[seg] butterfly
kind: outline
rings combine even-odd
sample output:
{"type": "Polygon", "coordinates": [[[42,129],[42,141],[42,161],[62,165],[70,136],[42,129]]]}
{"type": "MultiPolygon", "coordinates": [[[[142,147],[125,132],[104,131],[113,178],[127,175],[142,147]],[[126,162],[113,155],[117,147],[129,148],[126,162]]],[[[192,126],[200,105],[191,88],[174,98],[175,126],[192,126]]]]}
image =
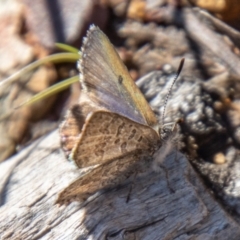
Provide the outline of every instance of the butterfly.
{"type": "Polygon", "coordinates": [[[68,186],[65,190],[61,192],[56,203],[64,204],[76,200],[83,201],[101,189],[107,189],[115,187],[131,177],[132,175],[143,172],[151,165],[153,154],[160,148],[162,143],[161,136],[161,129],[154,113],[143,95],[133,80],[113,46],[107,37],[98,27],[91,25],[86,37],[83,41],[83,45],[81,49],[81,58],[78,64],[80,72],[80,83],[82,90],[79,102],[70,109],[60,129],[62,147],[65,152],[67,157],[73,160],[79,168],[94,167],[92,170],[68,186]]]}

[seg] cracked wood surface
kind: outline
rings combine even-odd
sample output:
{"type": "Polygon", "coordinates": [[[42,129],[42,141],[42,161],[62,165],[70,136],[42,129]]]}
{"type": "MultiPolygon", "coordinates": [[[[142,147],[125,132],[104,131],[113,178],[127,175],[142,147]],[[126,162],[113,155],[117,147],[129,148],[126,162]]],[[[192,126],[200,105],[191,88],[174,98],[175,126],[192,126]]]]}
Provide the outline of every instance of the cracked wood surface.
{"type": "Polygon", "coordinates": [[[59,145],[59,133],[55,131],[33,143],[13,157],[0,165],[1,171],[2,194],[0,212],[0,225],[1,239],[104,239],[108,237],[108,239],[225,239],[240,236],[240,229],[238,224],[227,214],[206,189],[185,157],[179,153],[174,152],[167,157],[159,171],[151,171],[146,175],[136,177],[132,187],[130,201],[126,204],[126,200],[131,184],[126,184],[111,190],[99,193],[91,197],[83,204],[75,202],[67,206],[60,206],[55,204],[58,194],[81,174],[75,166],[66,160],[59,145]],[[5,175],[9,173],[9,179],[5,175]]]}

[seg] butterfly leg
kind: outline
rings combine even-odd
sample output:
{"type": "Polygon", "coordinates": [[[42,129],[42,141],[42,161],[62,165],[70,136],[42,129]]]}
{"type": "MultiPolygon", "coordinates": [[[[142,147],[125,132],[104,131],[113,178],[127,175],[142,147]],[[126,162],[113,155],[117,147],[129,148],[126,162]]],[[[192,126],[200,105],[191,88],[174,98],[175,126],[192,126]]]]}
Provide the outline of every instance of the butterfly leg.
{"type": "Polygon", "coordinates": [[[128,203],[130,200],[131,193],[133,188],[134,187],[137,174],[137,172],[134,173],[134,178],[130,186],[128,194],[126,199],[126,203],[128,203]]]}
{"type": "Polygon", "coordinates": [[[169,181],[169,175],[168,170],[163,164],[163,162],[166,158],[172,151],[173,149],[173,145],[171,139],[166,139],[161,148],[154,154],[154,162],[153,166],[155,171],[158,171],[159,168],[163,169],[163,170],[165,174],[166,179],[168,188],[170,189],[171,193],[173,193],[175,192],[171,185],[169,181]]]}
{"type": "Polygon", "coordinates": [[[171,184],[169,180],[169,174],[168,170],[164,165],[160,165],[160,166],[163,170],[165,172],[166,182],[167,180],[167,185],[171,193],[175,193],[175,191],[171,186],[171,184]]]}

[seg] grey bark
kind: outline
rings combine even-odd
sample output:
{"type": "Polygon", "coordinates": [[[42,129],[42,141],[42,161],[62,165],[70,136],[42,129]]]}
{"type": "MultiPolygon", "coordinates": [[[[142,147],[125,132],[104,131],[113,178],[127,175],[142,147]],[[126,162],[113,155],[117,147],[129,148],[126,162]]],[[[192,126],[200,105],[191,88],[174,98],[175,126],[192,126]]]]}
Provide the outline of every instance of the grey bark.
{"type": "Polygon", "coordinates": [[[125,239],[231,239],[240,237],[240,227],[222,208],[203,184],[200,179],[184,156],[174,150],[166,159],[158,172],[152,170],[145,176],[136,178],[131,192],[130,201],[126,204],[126,198],[129,192],[129,183],[112,190],[99,193],[89,199],[83,204],[75,202],[67,206],[54,205],[59,192],[76,178],[79,174],[79,170],[65,159],[59,145],[59,137],[58,132],[54,131],[21,151],[18,155],[1,164],[1,179],[3,180],[7,173],[11,172],[7,182],[5,178],[5,187],[2,191],[2,204],[0,210],[0,225],[1,239],[125,239]]]}

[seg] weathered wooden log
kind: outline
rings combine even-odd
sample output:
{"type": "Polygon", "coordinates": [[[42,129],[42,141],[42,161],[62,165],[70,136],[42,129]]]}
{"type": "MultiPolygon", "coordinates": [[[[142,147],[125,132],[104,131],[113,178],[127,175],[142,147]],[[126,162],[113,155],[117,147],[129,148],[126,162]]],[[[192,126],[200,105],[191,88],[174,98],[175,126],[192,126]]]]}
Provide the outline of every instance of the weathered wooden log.
{"type": "Polygon", "coordinates": [[[1,165],[1,180],[11,171],[2,191],[2,199],[0,211],[0,225],[1,239],[113,239],[209,239],[232,239],[232,236],[240,236],[240,229],[238,224],[225,212],[202,182],[185,157],[178,152],[174,151],[167,157],[159,171],[150,170],[147,175],[137,177],[133,185],[129,202],[125,203],[131,185],[127,184],[108,191],[104,191],[93,196],[84,203],[75,202],[67,206],[60,206],[55,204],[59,192],[77,177],[80,171],[65,159],[59,145],[59,138],[58,131],[54,132],[38,140],[1,165]]]}

